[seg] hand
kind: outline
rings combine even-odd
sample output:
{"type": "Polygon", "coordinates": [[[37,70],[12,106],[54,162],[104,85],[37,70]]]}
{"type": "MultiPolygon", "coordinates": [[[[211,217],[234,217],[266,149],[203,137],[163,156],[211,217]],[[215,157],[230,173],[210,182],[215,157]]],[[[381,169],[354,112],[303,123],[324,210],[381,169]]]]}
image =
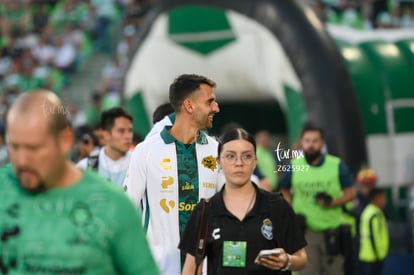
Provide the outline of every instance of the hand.
{"type": "Polygon", "coordinates": [[[277,255],[271,255],[267,257],[261,257],[256,263],[272,270],[280,270],[286,267],[287,264],[289,260],[288,256],[286,252],[283,248],[277,248],[280,252],[280,254],[276,256],[277,255]]]}
{"type": "Polygon", "coordinates": [[[320,205],[326,207],[330,207],[333,200],[332,196],[325,192],[318,192],[315,196],[315,198],[320,205]]]}

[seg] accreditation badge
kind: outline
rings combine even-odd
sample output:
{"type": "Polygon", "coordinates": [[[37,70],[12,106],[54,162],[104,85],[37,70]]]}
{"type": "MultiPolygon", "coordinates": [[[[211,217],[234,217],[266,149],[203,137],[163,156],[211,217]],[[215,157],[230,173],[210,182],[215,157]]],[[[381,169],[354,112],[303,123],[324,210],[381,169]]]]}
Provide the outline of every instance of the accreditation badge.
{"type": "Polygon", "coordinates": [[[237,267],[244,268],[246,265],[246,256],[247,242],[243,241],[224,241],[223,244],[223,252],[222,263],[223,267],[237,267]]]}

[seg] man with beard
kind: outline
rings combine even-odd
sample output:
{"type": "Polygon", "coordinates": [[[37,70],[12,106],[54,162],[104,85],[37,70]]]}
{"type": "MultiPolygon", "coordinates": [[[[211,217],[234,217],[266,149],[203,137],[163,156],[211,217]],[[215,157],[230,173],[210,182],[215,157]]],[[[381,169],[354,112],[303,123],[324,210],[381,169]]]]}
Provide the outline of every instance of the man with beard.
{"type": "Polygon", "coordinates": [[[342,206],[355,197],[356,192],[353,186],[352,176],[344,163],[338,157],[321,153],[324,145],[324,133],[322,129],[311,124],[306,124],[303,128],[300,137],[300,144],[305,157],[292,159],[287,173],[283,176],[280,184],[281,192],[286,200],[291,202],[296,214],[304,216],[306,226],[305,237],[308,244],[305,249],[308,256],[308,263],[305,269],[300,272],[301,275],[316,274],[344,274],[343,266],[345,260],[341,250],[341,232],[343,220],[342,206]]]}
{"type": "Polygon", "coordinates": [[[151,248],[161,270],[162,274],[177,275],[181,273],[181,267],[185,257],[185,253],[180,254],[178,245],[188,219],[193,209],[200,199],[210,197],[218,191],[218,168],[216,162],[218,142],[200,130],[212,128],[213,116],[220,111],[214,91],[215,83],[206,77],[192,74],[184,74],[175,79],[169,90],[169,98],[176,115],[173,125],[165,126],[159,131],[148,137],[136,147],[132,154],[128,172],[125,181],[124,188],[137,207],[142,207],[143,222],[151,248]]]}
{"type": "Polygon", "coordinates": [[[132,274],[159,274],[146,240],[140,221],[140,217],[133,205],[123,192],[92,171],[83,171],[75,166],[67,157],[73,145],[74,134],[67,117],[66,109],[54,93],[42,89],[26,93],[18,98],[7,114],[8,147],[11,164],[0,168],[0,256],[0,273],[5,274],[132,274]]]}

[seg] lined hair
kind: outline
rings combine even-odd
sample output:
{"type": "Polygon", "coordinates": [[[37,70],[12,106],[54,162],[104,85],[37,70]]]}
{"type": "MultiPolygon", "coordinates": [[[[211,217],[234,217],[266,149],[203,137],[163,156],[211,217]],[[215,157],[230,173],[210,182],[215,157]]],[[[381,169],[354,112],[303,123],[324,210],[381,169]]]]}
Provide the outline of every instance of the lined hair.
{"type": "Polygon", "coordinates": [[[254,137],[248,132],[245,129],[241,128],[231,128],[224,132],[222,136],[219,139],[218,151],[218,155],[220,155],[224,144],[231,141],[236,140],[244,140],[252,144],[254,148],[254,152],[256,153],[256,142],[254,137]]]}

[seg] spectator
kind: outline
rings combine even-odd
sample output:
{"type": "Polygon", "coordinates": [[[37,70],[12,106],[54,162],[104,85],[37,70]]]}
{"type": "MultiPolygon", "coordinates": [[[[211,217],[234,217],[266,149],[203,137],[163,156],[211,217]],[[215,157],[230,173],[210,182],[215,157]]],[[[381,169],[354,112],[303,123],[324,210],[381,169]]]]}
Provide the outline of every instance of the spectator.
{"type": "Polygon", "coordinates": [[[86,125],[82,125],[84,126],[80,126],[75,129],[75,149],[74,151],[75,155],[73,158],[74,161],[77,162],[91,155],[94,150],[99,150],[98,142],[96,138],[93,133],[92,128],[86,125]]]}
{"type": "Polygon", "coordinates": [[[53,62],[54,66],[66,74],[72,74],[76,71],[77,67],[77,51],[74,45],[66,41],[62,35],[57,35],[55,38],[54,45],[56,50],[55,55],[53,62]]]}
{"type": "Polygon", "coordinates": [[[116,8],[114,0],[90,0],[92,11],[94,15],[96,22],[94,31],[95,43],[96,48],[101,51],[105,53],[110,53],[111,49],[110,28],[116,15],[116,8]]]}
{"type": "Polygon", "coordinates": [[[271,190],[276,190],[278,182],[277,173],[277,167],[276,160],[271,147],[271,140],[269,132],[265,130],[263,130],[256,133],[255,137],[257,145],[257,156],[258,158],[257,165],[261,172],[270,182],[271,190]]]}
{"type": "Polygon", "coordinates": [[[100,147],[104,147],[106,144],[106,142],[104,132],[104,128],[103,130],[102,126],[100,122],[94,126],[93,131],[94,136],[97,138],[99,148],[100,147]]]}
{"type": "Polygon", "coordinates": [[[98,92],[94,92],[91,96],[91,104],[87,107],[85,112],[86,114],[87,120],[87,124],[90,125],[95,125],[99,122],[100,118],[100,114],[102,109],[102,95],[98,92]]]}
{"type": "Polygon", "coordinates": [[[117,107],[104,111],[101,116],[101,124],[106,142],[106,145],[99,150],[96,154],[90,155],[79,162],[77,166],[83,169],[90,168],[97,170],[99,174],[108,179],[117,185],[122,186],[129,164],[131,154],[130,149],[132,145],[133,132],[132,131],[132,116],[121,107],[117,107]]]}
{"type": "Polygon", "coordinates": [[[134,36],[136,33],[136,28],[134,25],[130,24],[126,26],[125,26],[123,30],[123,38],[118,42],[116,52],[117,56],[119,59],[122,67],[125,68],[127,67],[130,59],[130,52],[132,47],[134,36]]]}
{"type": "Polygon", "coordinates": [[[170,103],[165,103],[160,105],[154,110],[152,118],[153,125],[160,121],[166,116],[170,115],[170,114],[174,113],[174,109],[170,103]]]}

